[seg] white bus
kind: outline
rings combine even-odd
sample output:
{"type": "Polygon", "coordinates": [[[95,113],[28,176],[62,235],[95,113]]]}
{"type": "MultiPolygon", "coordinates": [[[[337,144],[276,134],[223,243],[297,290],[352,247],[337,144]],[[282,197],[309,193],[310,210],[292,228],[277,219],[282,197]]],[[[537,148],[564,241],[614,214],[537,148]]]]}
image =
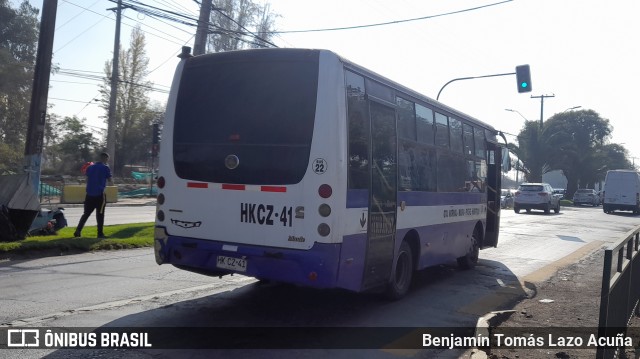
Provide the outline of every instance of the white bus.
{"type": "Polygon", "coordinates": [[[342,288],[354,291],[385,290],[392,298],[400,298],[408,291],[414,270],[455,261],[464,268],[471,268],[478,262],[479,249],[498,245],[502,148],[492,127],[325,50],[293,49],[259,49],[191,56],[186,52],[177,68],[170,93],[162,135],[158,184],[159,190],[155,236],[156,262],[204,274],[219,276],[233,273],[318,288],[342,288]]]}

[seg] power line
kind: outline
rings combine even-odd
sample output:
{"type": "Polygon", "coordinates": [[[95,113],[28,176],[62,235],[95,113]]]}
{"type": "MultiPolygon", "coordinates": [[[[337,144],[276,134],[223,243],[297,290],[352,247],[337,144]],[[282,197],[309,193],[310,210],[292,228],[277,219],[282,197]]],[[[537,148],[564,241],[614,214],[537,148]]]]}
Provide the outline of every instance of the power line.
{"type": "Polygon", "coordinates": [[[56,53],[68,45],[79,37],[85,34],[86,34],[86,32],[100,23],[106,18],[110,18],[108,17],[106,17],[99,20],[84,30],[79,32],[78,35],[77,35],[60,47],[54,51],[54,55],[56,53]]]}
{"type": "MultiPolygon", "coordinates": [[[[87,103],[87,101],[75,100],[70,99],[66,99],[50,97],[48,99],[56,100],[61,101],[70,102],[83,103],[87,103]]],[[[92,99],[91,101],[93,101],[92,99]]]]}
{"type": "Polygon", "coordinates": [[[334,28],[316,29],[300,30],[278,31],[268,32],[268,34],[282,34],[297,33],[320,32],[348,30],[383,26],[430,19],[467,12],[478,10],[484,8],[501,5],[515,0],[505,0],[499,2],[465,9],[448,12],[434,15],[430,15],[416,18],[407,19],[390,21],[386,22],[362,25],[340,27],[334,28]]]}
{"type": "MultiPolygon", "coordinates": [[[[89,9],[83,9],[83,10],[72,17],[62,24],[57,27],[56,28],[55,30],[57,31],[79,16],[83,13],[89,9]]],[[[97,4],[101,0],[96,0],[93,4],[88,7],[90,8],[97,4]]],[[[64,0],[63,0],[63,1],[67,2],[64,0]]]]}
{"type": "MultiPolygon", "coordinates": [[[[70,69],[64,69],[62,68],[56,73],[63,76],[67,76],[85,79],[90,80],[103,82],[106,77],[101,75],[93,74],[97,72],[80,70],[70,69]]],[[[125,80],[117,80],[121,83],[126,83],[131,85],[150,89],[150,90],[163,93],[168,93],[169,86],[162,85],[158,84],[154,84],[155,86],[147,85],[125,80]],[[159,88],[154,86],[165,87],[166,89],[159,88]]]]}
{"type": "MultiPolygon", "coordinates": [[[[80,5],[74,3],[67,0],[62,0],[65,2],[69,4],[80,8],[104,18],[106,18],[116,21],[110,17],[84,7],[80,5]]],[[[158,35],[151,32],[146,31],[142,30],[144,32],[149,35],[154,36],[163,40],[171,42],[179,44],[175,42],[158,35]]],[[[136,27],[123,21],[121,23],[131,28],[132,28],[136,27]]],[[[134,19],[130,19],[132,20],[138,22],[134,19]]],[[[161,30],[156,30],[159,31],[161,30]]]]}
{"type": "MultiPolygon", "coordinates": [[[[164,61],[159,65],[153,69],[148,72],[148,74],[149,74],[157,70],[171,60],[181,53],[181,50],[173,54],[164,61]]],[[[183,46],[190,42],[195,36],[195,34],[191,36],[191,38],[186,41],[183,46]]]]}
{"type": "MultiPolygon", "coordinates": [[[[147,24],[144,24],[138,21],[138,24],[149,28],[168,36],[178,40],[180,41],[183,40],[179,38],[163,31],[151,26],[147,24]]],[[[155,34],[153,34],[155,36],[164,40],[175,44],[180,45],[180,43],[162,36],[155,34]]],[[[137,20],[123,14],[122,13],[122,17],[126,18],[133,21],[137,21],[137,20]]],[[[167,25],[188,33],[188,32],[184,30],[166,23],[165,24],[167,25]]],[[[148,31],[143,31],[148,34],[152,34],[148,31]]],[[[159,19],[155,19],[156,21],[160,21],[159,19]]]]}
{"type": "MultiPolygon", "coordinates": [[[[123,3],[126,7],[138,12],[142,13],[151,17],[157,17],[176,22],[189,26],[197,27],[198,19],[193,16],[153,6],[134,0],[130,0],[123,3]]],[[[219,9],[213,9],[246,31],[241,31],[225,29],[208,21],[209,32],[215,34],[221,34],[229,36],[240,41],[262,47],[266,47],[263,43],[265,43],[274,47],[278,47],[278,46],[255,34],[241,25],[232,18],[219,9]],[[239,36],[249,36],[263,42],[261,43],[245,39],[239,36]]],[[[113,2],[116,0],[108,0],[113,2]]]]}

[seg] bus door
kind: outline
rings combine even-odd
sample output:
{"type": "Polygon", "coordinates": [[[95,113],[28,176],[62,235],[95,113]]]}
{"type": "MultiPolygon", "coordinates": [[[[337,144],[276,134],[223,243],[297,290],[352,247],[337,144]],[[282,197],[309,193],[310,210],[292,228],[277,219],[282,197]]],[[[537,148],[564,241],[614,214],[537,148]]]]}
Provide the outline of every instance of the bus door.
{"type": "Polygon", "coordinates": [[[482,246],[483,248],[490,247],[496,247],[498,242],[500,217],[501,174],[502,156],[502,147],[492,142],[487,141],[488,162],[487,179],[487,209],[486,228],[485,235],[482,246]]]}
{"type": "Polygon", "coordinates": [[[369,101],[369,109],[371,124],[371,188],[369,200],[369,213],[367,233],[367,244],[365,264],[365,272],[363,278],[363,287],[367,289],[387,283],[391,274],[394,256],[394,249],[396,226],[397,194],[397,157],[396,114],[394,108],[374,101],[369,101]]]}

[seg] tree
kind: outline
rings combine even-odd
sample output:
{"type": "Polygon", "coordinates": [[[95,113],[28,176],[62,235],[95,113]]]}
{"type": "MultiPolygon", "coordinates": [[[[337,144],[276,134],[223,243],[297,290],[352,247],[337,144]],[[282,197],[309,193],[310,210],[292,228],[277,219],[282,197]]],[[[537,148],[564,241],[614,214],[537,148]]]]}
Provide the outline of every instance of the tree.
{"type": "MultiPolygon", "coordinates": [[[[131,33],[130,48],[120,52],[120,65],[119,70],[120,78],[117,91],[116,122],[116,151],[114,167],[114,172],[119,173],[126,164],[137,164],[146,162],[151,144],[151,124],[160,115],[150,107],[148,94],[152,87],[153,83],[147,80],[149,59],[146,54],[145,45],[145,36],[138,25],[131,33]]],[[[106,61],[105,66],[105,79],[100,91],[102,96],[101,102],[105,113],[105,122],[108,112],[110,93],[110,81],[112,70],[112,61],[106,61]]]]}
{"type": "Polygon", "coordinates": [[[73,175],[80,175],[80,169],[85,162],[92,160],[96,157],[98,142],[91,132],[88,131],[83,119],[79,119],[75,116],[71,117],[66,117],[54,125],[56,131],[61,135],[62,141],[50,146],[51,150],[51,156],[55,156],[55,162],[59,164],[56,168],[57,173],[73,175]]]}
{"type": "Polygon", "coordinates": [[[572,195],[578,188],[594,188],[596,183],[603,181],[608,170],[632,168],[626,149],[621,145],[608,143],[612,130],[609,121],[600,117],[598,113],[592,110],[565,112],[554,115],[545,122],[542,130],[536,121],[527,122],[518,137],[518,145],[510,145],[510,147],[523,163],[523,171],[528,181],[540,182],[543,174],[552,170],[561,170],[568,181],[567,192],[572,195]]]}
{"type": "Polygon", "coordinates": [[[27,0],[23,1],[17,9],[12,8],[7,0],[0,0],[0,172],[10,171],[17,172],[23,157],[25,140],[27,129],[31,91],[37,46],[39,25],[38,18],[39,10],[31,6],[27,0]]]}
{"type": "Polygon", "coordinates": [[[540,129],[538,121],[527,121],[518,136],[518,144],[510,144],[509,147],[512,152],[515,153],[522,165],[519,169],[524,175],[528,182],[542,182],[542,175],[552,169],[549,163],[549,151],[550,147],[545,143],[545,131],[540,129]]]}
{"type": "Polygon", "coordinates": [[[598,113],[592,110],[575,111],[559,113],[551,117],[545,124],[546,132],[551,135],[546,138],[548,145],[555,150],[556,154],[551,159],[553,169],[561,169],[568,180],[567,189],[568,193],[573,193],[580,187],[584,188],[593,187],[595,183],[603,180],[609,167],[604,147],[611,135],[612,130],[608,120],[600,117],[598,113]]]}
{"type": "Polygon", "coordinates": [[[269,4],[260,5],[250,0],[213,0],[213,7],[210,21],[211,23],[208,44],[210,52],[220,52],[250,48],[257,48],[273,46],[270,41],[273,35],[274,26],[277,15],[271,13],[269,4]]]}

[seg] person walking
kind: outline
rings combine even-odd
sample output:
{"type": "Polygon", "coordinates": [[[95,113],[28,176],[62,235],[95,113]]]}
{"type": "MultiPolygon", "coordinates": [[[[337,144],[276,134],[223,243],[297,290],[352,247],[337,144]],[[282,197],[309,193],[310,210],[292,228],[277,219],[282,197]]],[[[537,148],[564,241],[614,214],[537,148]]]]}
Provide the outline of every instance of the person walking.
{"type": "Polygon", "coordinates": [[[97,238],[107,238],[104,234],[103,230],[106,201],[106,195],[105,190],[107,182],[113,186],[111,171],[108,165],[109,155],[106,153],[101,153],[100,157],[100,161],[88,166],[86,170],[87,181],[86,188],[86,195],[84,203],[84,212],[74,233],[74,237],[80,237],[83,228],[87,220],[95,209],[96,213],[97,229],[98,229],[97,238]]]}

